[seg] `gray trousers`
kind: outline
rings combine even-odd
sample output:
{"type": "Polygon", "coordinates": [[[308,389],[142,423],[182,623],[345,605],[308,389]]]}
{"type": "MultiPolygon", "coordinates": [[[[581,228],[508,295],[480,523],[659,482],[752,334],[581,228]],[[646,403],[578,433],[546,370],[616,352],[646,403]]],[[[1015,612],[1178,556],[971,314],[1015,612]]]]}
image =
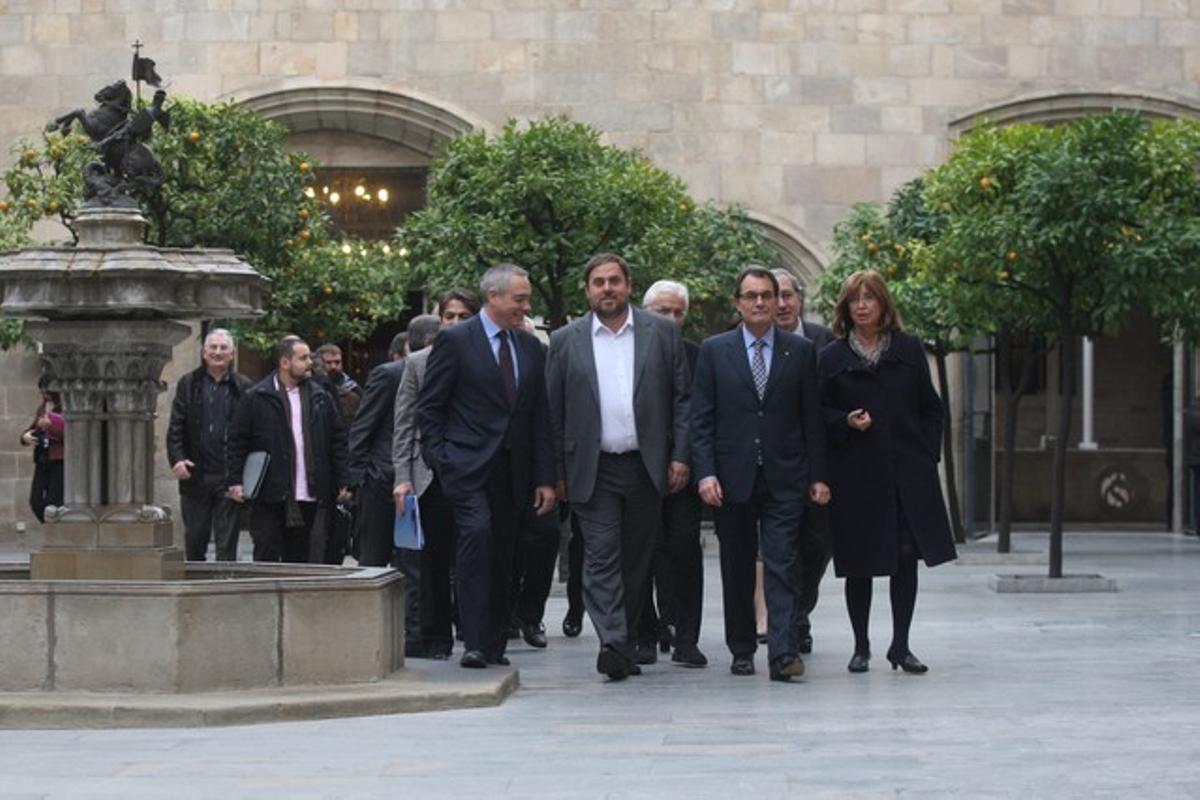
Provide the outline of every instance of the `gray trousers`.
{"type": "Polygon", "coordinates": [[[655,538],[660,525],[662,503],[638,452],[616,455],[600,454],[594,495],[586,502],[572,505],[580,524],[584,548],[582,582],[584,604],[603,647],[611,646],[631,659],[653,553],[655,538]]]}

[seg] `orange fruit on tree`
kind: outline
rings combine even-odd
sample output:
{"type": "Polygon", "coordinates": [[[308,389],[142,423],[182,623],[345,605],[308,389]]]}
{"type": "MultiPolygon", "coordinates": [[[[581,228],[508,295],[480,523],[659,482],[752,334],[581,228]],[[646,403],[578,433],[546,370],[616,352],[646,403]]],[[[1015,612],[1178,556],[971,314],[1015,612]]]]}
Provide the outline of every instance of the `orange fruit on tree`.
{"type": "Polygon", "coordinates": [[[201,136],[200,132],[196,130],[191,130],[188,135],[187,138],[190,143],[195,144],[201,140],[201,136]]]}
{"type": "Polygon", "coordinates": [[[299,236],[302,240],[308,240],[311,236],[311,232],[307,229],[300,231],[299,236]]]}
{"type": "Polygon", "coordinates": [[[302,173],[307,173],[311,169],[311,165],[307,161],[301,162],[298,166],[299,171],[302,173]]]}
{"type": "Polygon", "coordinates": [[[991,180],[987,176],[980,178],[979,183],[979,187],[983,190],[988,190],[992,184],[991,180]]]}

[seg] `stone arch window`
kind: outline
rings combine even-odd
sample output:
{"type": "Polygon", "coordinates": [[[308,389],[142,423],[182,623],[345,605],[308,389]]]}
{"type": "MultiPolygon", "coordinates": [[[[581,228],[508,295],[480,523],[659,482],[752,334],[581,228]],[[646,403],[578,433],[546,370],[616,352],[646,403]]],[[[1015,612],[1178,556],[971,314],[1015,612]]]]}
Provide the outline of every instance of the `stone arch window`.
{"type": "Polygon", "coordinates": [[[1161,119],[1200,116],[1200,105],[1188,99],[1141,92],[1078,92],[1052,92],[1029,95],[974,109],[951,120],[948,128],[952,138],[958,138],[986,121],[1003,126],[1021,123],[1053,124],[1120,109],[1138,111],[1148,118],[1161,119]]]}
{"type": "MultiPolygon", "coordinates": [[[[811,296],[816,281],[828,265],[829,259],[816,243],[809,239],[793,225],[779,218],[755,211],[747,211],[747,216],[762,232],[775,252],[777,265],[795,274],[811,296]]],[[[817,309],[810,303],[805,305],[805,316],[813,320],[818,319],[817,309]]]]}

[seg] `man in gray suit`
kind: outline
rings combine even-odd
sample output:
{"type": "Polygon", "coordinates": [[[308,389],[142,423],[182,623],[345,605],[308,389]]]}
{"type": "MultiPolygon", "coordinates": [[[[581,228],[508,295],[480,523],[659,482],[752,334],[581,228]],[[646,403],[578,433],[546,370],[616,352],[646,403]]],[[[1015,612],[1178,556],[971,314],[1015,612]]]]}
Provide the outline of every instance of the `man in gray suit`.
{"type": "Polygon", "coordinates": [[[452,629],[453,611],[452,568],[457,538],[452,509],[435,476],[422,456],[419,429],[415,423],[416,402],[424,380],[432,343],[439,330],[469,319],[478,311],[478,302],[473,293],[455,289],[444,294],[438,302],[439,314],[417,316],[408,326],[410,354],[406,359],[406,367],[395,395],[392,452],[395,477],[393,496],[398,508],[402,508],[409,493],[419,497],[422,526],[426,536],[426,547],[419,553],[404,552],[401,563],[407,578],[408,609],[415,607],[420,641],[412,648],[406,647],[406,654],[442,660],[451,655],[454,639],[452,629]]]}
{"type": "MultiPolygon", "coordinates": [[[[813,644],[810,616],[818,600],[819,586],[830,559],[829,513],[827,508],[809,502],[803,521],[794,573],[797,595],[797,604],[793,617],[793,632],[798,652],[802,654],[811,654],[813,644]]],[[[834,339],[832,333],[826,326],[804,320],[805,289],[794,274],[784,269],[775,269],[774,273],[779,281],[780,291],[775,320],[779,329],[796,334],[812,342],[817,354],[834,339]]]]}
{"type": "Polygon", "coordinates": [[[627,262],[616,254],[599,254],[584,267],[585,289],[592,311],[552,335],[546,371],[555,450],[565,485],[559,487],[579,518],[584,544],[583,591],[585,605],[602,644],[596,669],[615,681],[641,672],[634,660],[637,627],[664,496],[683,488],[689,480],[687,422],[690,375],[680,331],[671,322],[630,306],[631,278],[627,262]]]}

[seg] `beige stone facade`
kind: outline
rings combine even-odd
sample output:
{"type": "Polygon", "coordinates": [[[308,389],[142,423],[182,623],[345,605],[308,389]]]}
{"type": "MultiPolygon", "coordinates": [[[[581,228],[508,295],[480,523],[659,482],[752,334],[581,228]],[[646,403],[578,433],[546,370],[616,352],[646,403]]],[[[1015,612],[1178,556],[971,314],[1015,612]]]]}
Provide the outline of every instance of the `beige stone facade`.
{"type": "MultiPolygon", "coordinates": [[[[0,143],[30,134],[64,109],[86,105],[100,84],[128,74],[132,41],[141,40],[174,92],[204,99],[232,98],[259,107],[308,134],[343,130],[375,137],[407,163],[461,129],[499,127],[506,119],[563,112],[598,126],[614,143],[637,146],[686,180],[696,196],[746,205],[804,274],[819,271],[833,226],[857,201],[877,201],[945,156],[954,126],[972,113],[1034,96],[1047,108],[1063,93],[1085,93],[1096,108],[1114,91],[1172,114],[1200,96],[1200,0],[0,0],[0,143]]],[[[33,400],[31,366],[5,371],[4,441],[0,443],[0,526],[25,517],[20,457],[6,451],[33,400]]]]}

